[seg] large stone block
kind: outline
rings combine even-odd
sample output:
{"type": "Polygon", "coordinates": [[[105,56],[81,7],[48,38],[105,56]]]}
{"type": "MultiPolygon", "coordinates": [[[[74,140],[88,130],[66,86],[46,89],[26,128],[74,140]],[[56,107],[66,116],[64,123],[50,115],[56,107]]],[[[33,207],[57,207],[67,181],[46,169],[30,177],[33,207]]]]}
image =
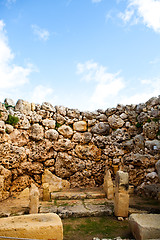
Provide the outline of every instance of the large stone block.
{"type": "Polygon", "coordinates": [[[25,238],[35,239],[39,239],[50,240],[48,239],[57,240],[62,240],[63,238],[63,228],[61,220],[57,214],[52,213],[48,213],[46,214],[35,214],[19,216],[3,218],[0,219],[0,236],[12,237],[25,238]]]}
{"type": "Polygon", "coordinates": [[[160,214],[131,214],[129,218],[129,222],[132,233],[136,240],[140,240],[155,239],[160,239],[160,214]]]}
{"type": "Polygon", "coordinates": [[[111,176],[111,174],[109,170],[108,169],[105,173],[104,180],[103,188],[105,193],[106,193],[108,199],[113,199],[114,193],[113,186],[113,182],[111,176]]]}
{"type": "Polygon", "coordinates": [[[73,125],[73,129],[76,131],[83,132],[87,130],[87,125],[86,121],[77,121],[79,122],[75,122],[73,125]]]}
{"type": "Polygon", "coordinates": [[[129,201],[129,195],[125,193],[115,193],[114,204],[114,212],[115,216],[120,217],[128,217],[129,201]]]}

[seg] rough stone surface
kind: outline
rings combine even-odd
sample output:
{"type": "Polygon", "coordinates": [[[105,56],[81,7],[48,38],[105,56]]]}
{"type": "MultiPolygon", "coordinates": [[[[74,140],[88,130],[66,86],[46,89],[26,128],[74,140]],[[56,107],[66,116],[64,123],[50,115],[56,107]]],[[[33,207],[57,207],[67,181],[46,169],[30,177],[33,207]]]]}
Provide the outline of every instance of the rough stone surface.
{"type": "MultiPolygon", "coordinates": [[[[42,104],[29,103],[23,100],[18,100],[15,107],[7,106],[10,102],[6,99],[6,104],[0,103],[0,169],[3,169],[4,183],[3,200],[7,196],[15,194],[30,186],[32,182],[37,184],[41,188],[43,174],[46,169],[58,177],[66,180],[70,183],[71,187],[95,187],[102,186],[104,178],[105,169],[109,169],[114,180],[117,171],[122,170],[129,173],[129,184],[133,186],[136,192],[140,194],[150,188],[159,189],[152,186],[158,185],[158,171],[155,164],[160,158],[160,112],[159,108],[160,100],[159,96],[142,104],[134,105],[123,105],[119,104],[114,108],[110,108],[106,110],[99,109],[93,112],[81,112],[76,109],[70,109],[66,107],[60,106],[53,107],[51,104],[46,102],[42,104]],[[6,122],[9,115],[18,117],[19,121],[15,126],[6,122]]],[[[159,195],[152,194],[151,196],[157,197],[159,195]]]]}
{"type": "Polygon", "coordinates": [[[58,128],[58,132],[64,136],[66,138],[71,138],[73,134],[73,131],[71,127],[66,125],[62,125],[62,126],[58,128]]]}
{"type": "Polygon", "coordinates": [[[68,181],[67,180],[63,180],[60,178],[52,174],[49,170],[45,170],[43,175],[42,176],[42,184],[48,183],[49,185],[49,192],[58,191],[62,191],[60,190],[64,189],[70,188],[70,185],[68,181]]]}
{"type": "Polygon", "coordinates": [[[103,188],[105,193],[106,193],[107,198],[109,199],[113,199],[114,196],[113,183],[111,176],[111,174],[109,170],[108,169],[105,173],[104,180],[103,188]]]}
{"type": "Polygon", "coordinates": [[[31,186],[29,194],[29,200],[30,198],[29,207],[29,212],[30,214],[34,214],[38,213],[39,205],[39,191],[37,186],[36,188],[36,185],[32,183],[31,186]]]}
{"type": "Polygon", "coordinates": [[[75,122],[73,125],[73,128],[74,130],[79,132],[83,132],[87,130],[87,125],[86,121],[77,121],[79,122],[75,122]]]}
{"type": "Polygon", "coordinates": [[[62,240],[63,238],[63,228],[62,223],[60,218],[57,214],[51,213],[47,213],[49,214],[34,214],[19,216],[5,218],[1,218],[0,221],[0,235],[3,236],[23,238],[38,239],[42,239],[47,240],[51,239],[62,240]]]}
{"type": "Polygon", "coordinates": [[[130,227],[133,235],[134,236],[136,240],[140,240],[155,239],[159,239],[160,237],[160,215],[158,214],[131,214],[129,218],[130,227]]]}

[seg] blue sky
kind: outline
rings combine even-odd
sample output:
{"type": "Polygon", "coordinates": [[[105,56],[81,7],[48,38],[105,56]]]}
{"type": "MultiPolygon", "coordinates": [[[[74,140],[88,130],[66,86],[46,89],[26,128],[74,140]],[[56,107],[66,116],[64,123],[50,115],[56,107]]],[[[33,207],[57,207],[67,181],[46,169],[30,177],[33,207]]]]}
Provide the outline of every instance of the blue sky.
{"type": "Polygon", "coordinates": [[[76,108],[83,110],[107,109],[109,107],[115,107],[118,103],[125,104],[135,104],[146,101],[151,97],[160,95],[160,0],[0,0],[0,101],[3,102],[6,97],[11,98],[16,102],[19,98],[30,102],[41,103],[45,101],[52,103],[54,105],[62,105],[71,108],[76,108]]]}

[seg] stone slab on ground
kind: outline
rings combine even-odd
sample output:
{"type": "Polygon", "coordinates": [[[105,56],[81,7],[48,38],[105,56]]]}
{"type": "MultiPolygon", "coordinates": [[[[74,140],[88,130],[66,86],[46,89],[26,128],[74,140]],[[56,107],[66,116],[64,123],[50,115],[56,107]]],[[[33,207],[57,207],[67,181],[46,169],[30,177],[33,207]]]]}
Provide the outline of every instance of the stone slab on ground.
{"type": "Polygon", "coordinates": [[[51,192],[51,198],[52,200],[57,199],[61,199],[59,200],[66,199],[80,199],[80,200],[84,199],[88,199],[105,198],[106,197],[105,193],[101,189],[97,189],[89,190],[88,191],[85,189],[80,191],[79,189],[77,190],[71,190],[71,189],[67,191],[57,192],[51,192]]]}
{"type": "Polygon", "coordinates": [[[131,214],[129,218],[129,222],[132,233],[136,240],[140,240],[155,239],[160,239],[160,214],[131,214]]]}
{"type": "Polygon", "coordinates": [[[67,201],[61,200],[57,200],[57,201],[52,203],[46,202],[41,203],[40,208],[40,213],[46,213],[53,212],[58,214],[61,218],[76,217],[88,217],[95,216],[112,215],[113,213],[113,206],[108,204],[100,204],[100,201],[98,204],[94,204],[86,201],[85,202],[81,200],[65,200],[67,201]]]}
{"type": "Polygon", "coordinates": [[[57,240],[62,240],[63,238],[63,229],[62,222],[60,218],[57,214],[51,213],[47,214],[34,214],[18,216],[5,218],[1,218],[0,221],[0,236],[12,237],[25,238],[35,239],[39,239],[50,240],[48,239],[57,240]]]}

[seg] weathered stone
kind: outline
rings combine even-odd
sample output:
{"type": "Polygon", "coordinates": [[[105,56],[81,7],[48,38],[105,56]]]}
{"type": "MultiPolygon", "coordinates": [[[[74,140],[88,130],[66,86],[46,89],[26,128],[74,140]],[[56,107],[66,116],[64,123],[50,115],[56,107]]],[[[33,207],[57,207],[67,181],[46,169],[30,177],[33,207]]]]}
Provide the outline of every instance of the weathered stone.
{"type": "Polygon", "coordinates": [[[55,108],[52,106],[53,105],[47,102],[43,102],[41,107],[42,109],[43,110],[48,111],[55,112],[55,108]]]}
{"type": "Polygon", "coordinates": [[[25,188],[30,186],[32,181],[32,180],[28,175],[24,175],[17,178],[17,179],[12,182],[11,190],[11,194],[14,194],[16,192],[20,192],[25,189],[25,188]]]}
{"type": "Polygon", "coordinates": [[[23,114],[27,114],[26,115],[30,113],[31,111],[31,104],[28,102],[21,99],[19,99],[16,104],[15,109],[17,111],[18,111],[23,114]]]}
{"type": "Polygon", "coordinates": [[[66,180],[64,180],[54,175],[48,170],[46,169],[44,172],[43,176],[42,174],[42,184],[47,183],[49,184],[49,190],[50,192],[57,191],[61,191],[62,189],[66,189],[70,188],[70,183],[66,180]]]}
{"type": "Polygon", "coordinates": [[[63,106],[57,106],[55,107],[57,112],[57,113],[63,116],[66,116],[66,108],[63,106]]]}
{"type": "Polygon", "coordinates": [[[22,166],[20,166],[24,173],[27,173],[32,175],[37,174],[41,174],[43,171],[43,164],[38,162],[30,162],[26,161],[28,162],[22,162],[21,165],[22,166]]]}
{"type": "Polygon", "coordinates": [[[76,132],[73,136],[72,141],[77,143],[81,143],[85,144],[90,142],[92,137],[92,134],[89,132],[82,133],[76,132]]]}
{"type": "Polygon", "coordinates": [[[30,124],[29,120],[27,118],[24,114],[17,114],[16,112],[15,116],[18,117],[19,120],[17,124],[16,124],[18,128],[27,130],[28,129],[29,129],[31,125],[30,124]]]}
{"type": "Polygon", "coordinates": [[[73,128],[74,130],[79,132],[83,132],[87,130],[87,122],[85,121],[77,121],[79,122],[75,122],[73,125],[73,128]]]}
{"type": "Polygon", "coordinates": [[[77,154],[79,158],[83,159],[87,159],[91,160],[98,161],[101,159],[101,149],[98,148],[94,145],[76,145],[75,152],[77,154]]]}
{"type": "Polygon", "coordinates": [[[5,125],[4,121],[0,121],[0,133],[5,133],[6,126],[5,125]]]}
{"type": "Polygon", "coordinates": [[[116,129],[122,127],[124,125],[124,121],[118,116],[114,114],[115,115],[110,116],[108,119],[109,125],[114,129],[116,129]]]}
{"type": "Polygon", "coordinates": [[[43,201],[49,201],[50,199],[49,185],[48,183],[44,183],[43,186],[43,201]]]}
{"type": "Polygon", "coordinates": [[[54,143],[53,147],[55,151],[64,151],[71,150],[73,147],[73,145],[69,139],[59,139],[58,141],[54,143]]]}
{"type": "Polygon", "coordinates": [[[141,112],[140,115],[138,115],[137,119],[139,123],[143,123],[147,122],[148,118],[148,114],[144,112],[141,112]]]}
{"type": "Polygon", "coordinates": [[[111,174],[109,170],[108,169],[105,173],[104,180],[103,188],[105,193],[106,193],[107,198],[109,199],[113,199],[114,195],[113,186],[113,182],[111,176],[111,174]]]}
{"type": "Polygon", "coordinates": [[[143,240],[152,239],[156,239],[158,240],[160,236],[160,215],[158,214],[131,214],[129,218],[130,230],[131,228],[132,233],[136,240],[143,240]]]}
{"type": "Polygon", "coordinates": [[[5,104],[9,106],[15,106],[15,102],[11,99],[10,98],[6,98],[4,101],[5,104]]]}
{"type": "Polygon", "coordinates": [[[80,115],[80,111],[76,109],[67,109],[67,116],[71,118],[79,119],[80,115]]]}
{"type": "Polygon", "coordinates": [[[29,196],[30,201],[29,204],[29,212],[30,214],[34,214],[38,213],[39,205],[39,191],[37,186],[36,188],[36,185],[32,183],[31,186],[29,196]]]}
{"type": "Polygon", "coordinates": [[[45,119],[43,120],[42,121],[42,125],[45,127],[49,128],[54,129],[56,124],[55,120],[45,119]]]}
{"type": "Polygon", "coordinates": [[[66,138],[71,138],[73,134],[73,131],[71,127],[66,125],[62,125],[62,126],[58,128],[58,132],[64,136],[66,138]]]}
{"type": "Polygon", "coordinates": [[[50,239],[63,240],[63,228],[62,223],[60,218],[57,214],[53,213],[48,213],[46,214],[32,214],[28,215],[18,216],[3,218],[0,219],[0,234],[1,236],[21,238],[36,239],[46,239],[46,240],[50,239]]]}
{"type": "Polygon", "coordinates": [[[155,139],[156,137],[156,135],[159,129],[158,127],[158,123],[152,122],[148,123],[146,123],[143,127],[143,132],[145,136],[146,137],[150,139],[155,139]]]}
{"type": "Polygon", "coordinates": [[[91,128],[91,132],[95,134],[99,134],[102,135],[100,134],[104,135],[108,135],[110,130],[110,128],[108,124],[101,122],[97,123],[96,125],[91,128]]]}
{"type": "Polygon", "coordinates": [[[114,212],[115,216],[120,217],[128,217],[129,201],[128,189],[129,185],[129,178],[128,173],[121,171],[117,171],[116,175],[115,184],[115,190],[114,207],[114,212]]]}
{"type": "Polygon", "coordinates": [[[64,124],[66,120],[65,117],[59,114],[56,114],[56,120],[58,124],[63,125],[64,124]]]}
{"type": "Polygon", "coordinates": [[[12,125],[8,124],[6,124],[6,132],[10,134],[12,132],[13,132],[14,129],[12,125]]]}
{"type": "Polygon", "coordinates": [[[155,165],[156,170],[157,170],[159,180],[160,182],[160,160],[158,160],[155,165]]]}
{"type": "Polygon", "coordinates": [[[55,168],[56,175],[62,178],[66,178],[71,176],[74,173],[81,170],[85,168],[85,164],[84,161],[81,160],[68,154],[63,152],[59,152],[56,159],[55,168]]]}
{"type": "Polygon", "coordinates": [[[136,135],[133,140],[135,145],[135,151],[138,152],[142,150],[143,152],[144,148],[144,137],[141,135],[136,135]]]}
{"type": "Polygon", "coordinates": [[[52,140],[56,140],[55,141],[58,139],[59,133],[54,129],[50,129],[46,131],[45,134],[45,138],[52,140]]]}
{"type": "Polygon", "coordinates": [[[39,140],[43,139],[44,135],[44,131],[43,127],[38,124],[33,124],[31,128],[31,132],[30,137],[35,140],[39,140]]]}

